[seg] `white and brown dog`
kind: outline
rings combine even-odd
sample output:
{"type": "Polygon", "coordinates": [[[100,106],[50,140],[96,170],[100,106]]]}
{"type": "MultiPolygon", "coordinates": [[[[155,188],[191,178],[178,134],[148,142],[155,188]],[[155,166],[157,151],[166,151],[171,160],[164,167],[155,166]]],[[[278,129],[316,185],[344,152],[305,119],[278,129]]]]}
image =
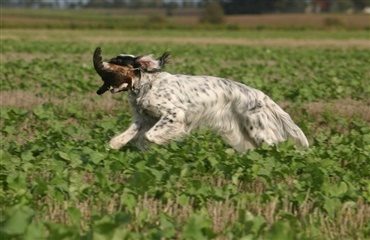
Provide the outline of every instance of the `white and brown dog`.
{"type": "Polygon", "coordinates": [[[165,53],[157,59],[152,55],[135,56],[131,55],[119,55],[104,63],[101,56],[101,49],[97,48],[94,53],[93,60],[95,69],[105,83],[96,93],[100,95],[109,90],[113,93],[124,91],[130,91],[129,97],[133,112],[133,120],[131,125],[126,131],[111,139],[110,148],[118,149],[130,142],[143,149],[147,148],[152,143],[163,144],[187,134],[193,130],[203,126],[211,128],[220,134],[226,142],[239,151],[245,151],[262,145],[264,142],[271,145],[284,141],[290,138],[298,145],[307,147],[309,144],[303,132],[292,120],[290,116],[265,94],[258,90],[237,82],[221,78],[209,76],[199,76],[175,75],[160,71],[167,62],[169,54],[165,53]]]}

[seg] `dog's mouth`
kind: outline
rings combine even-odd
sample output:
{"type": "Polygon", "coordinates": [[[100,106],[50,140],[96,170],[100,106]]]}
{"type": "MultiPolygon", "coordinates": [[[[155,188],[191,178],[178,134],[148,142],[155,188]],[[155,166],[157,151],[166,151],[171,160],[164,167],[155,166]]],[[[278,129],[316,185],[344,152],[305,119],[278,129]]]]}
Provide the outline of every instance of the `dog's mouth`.
{"type": "Polygon", "coordinates": [[[125,91],[129,91],[131,88],[131,82],[126,82],[115,84],[109,83],[105,81],[104,82],[103,86],[102,86],[98,89],[96,93],[99,95],[101,95],[107,91],[110,91],[112,94],[125,91]]]}
{"type": "Polygon", "coordinates": [[[120,92],[124,91],[128,91],[130,89],[130,85],[132,84],[126,83],[122,83],[119,87],[115,87],[117,88],[111,86],[108,90],[112,93],[114,93],[112,94],[120,92]]]}

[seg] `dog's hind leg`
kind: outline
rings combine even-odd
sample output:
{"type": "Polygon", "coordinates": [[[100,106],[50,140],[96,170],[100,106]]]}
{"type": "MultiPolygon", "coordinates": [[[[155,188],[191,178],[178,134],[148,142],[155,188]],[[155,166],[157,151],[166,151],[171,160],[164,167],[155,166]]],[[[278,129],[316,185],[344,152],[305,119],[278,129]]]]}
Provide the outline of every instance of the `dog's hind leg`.
{"type": "Polygon", "coordinates": [[[130,126],[126,131],[111,139],[110,143],[110,147],[113,149],[119,149],[125,145],[130,141],[136,136],[140,129],[140,126],[138,122],[133,122],[130,126]]]}

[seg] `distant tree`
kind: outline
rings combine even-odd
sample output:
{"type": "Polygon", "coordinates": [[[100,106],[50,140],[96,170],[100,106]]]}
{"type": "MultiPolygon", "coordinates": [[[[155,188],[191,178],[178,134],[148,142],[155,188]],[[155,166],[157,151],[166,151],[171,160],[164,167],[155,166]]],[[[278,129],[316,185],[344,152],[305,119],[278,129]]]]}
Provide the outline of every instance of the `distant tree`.
{"type": "Polygon", "coordinates": [[[105,1],[101,0],[90,0],[87,5],[87,7],[95,8],[99,8],[106,7],[106,5],[105,1]]]}
{"type": "Polygon", "coordinates": [[[34,6],[34,4],[38,1],[32,0],[24,0],[24,3],[25,7],[30,7],[34,6]]]}
{"type": "Polygon", "coordinates": [[[112,4],[114,8],[118,8],[125,7],[126,3],[125,0],[113,0],[113,3],[112,4]]]}
{"type": "Polygon", "coordinates": [[[352,0],[354,6],[356,10],[363,10],[366,6],[370,6],[370,1],[368,0],[352,0]]]}
{"type": "Polygon", "coordinates": [[[225,22],[225,19],[224,12],[220,4],[216,2],[210,2],[204,7],[200,17],[200,22],[203,23],[220,24],[225,22]]]}
{"type": "Polygon", "coordinates": [[[225,14],[259,14],[269,12],[273,12],[275,3],[276,0],[250,0],[246,1],[234,0],[220,0],[221,5],[223,8],[225,12],[225,14]]]}
{"type": "Polygon", "coordinates": [[[336,0],[335,5],[336,3],[336,7],[337,9],[335,10],[342,12],[347,10],[351,8],[353,5],[351,0],[336,0]]]}
{"type": "Polygon", "coordinates": [[[183,3],[183,7],[188,8],[196,7],[195,6],[195,2],[191,0],[184,0],[183,3]]]}
{"type": "Polygon", "coordinates": [[[204,7],[210,3],[211,2],[213,1],[211,0],[201,0],[200,2],[199,0],[198,6],[200,7],[204,7]]]}
{"type": "Polygon", "coordinates": [[[163,4],[163,0],[152,0],[153,4],[154,7],[159,8],[163,7],[164,3],[163,4]]]}
{"type": "Polygon", "coordinates": [[[272,10],[275,12],[303,12],[306,5],[304,1],[293,0],[275,0],[271,2],[273,2],[273,5],[271,9],[272,10]]]}
{"type": "Polygon", "coordinates": [[[141,8],[145,6],[145,0],[134,0],[133,2],[132,0],[130,6],[134,8],[141,8]]]}
{"type": "Polygon", "coordinates": [[[173,10],[177,8],[178,6],[177,2],[173,1],[172,1],[170,2],[169,2],[165,4],[164,3],[166,10],[166,15],[169,16],[173,16],[173,10]]]}
{"type": "Polygon", "coordinates": [[[1,0],[0,2],[0,6],[3,7],[11,6],[12,5],[12,1],[10,0],[1,0]]]}

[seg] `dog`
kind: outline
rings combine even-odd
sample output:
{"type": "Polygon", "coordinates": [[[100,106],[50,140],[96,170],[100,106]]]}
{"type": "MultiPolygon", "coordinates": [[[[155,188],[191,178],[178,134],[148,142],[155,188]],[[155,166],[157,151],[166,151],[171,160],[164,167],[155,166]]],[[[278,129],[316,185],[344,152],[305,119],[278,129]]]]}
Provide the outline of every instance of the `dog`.
{"type": "Polygon", "coordinates": [[[104,82],[96,93],[100,95],[107,91],[114,93],[129,91],[129,101],[132,107],[133,119],[131,124],[126,131],[112,138],[109,145],[113,149],[119,149],[130,142],[142,149],[147,149],[151,143],[162,145],[182,137],[201,127],[207,127],[217,132],[230,145],[238,151],[243,152],[260,146],[265,143],[272,145],[285,141],[290,138],[299,146],[308,147],[309,144],[306,137],[302,131],[293,121],[290,116],[269,97],[261,91],[232,80],[210,76],[192,76],[176,74],[175,75],[162,71],[169,59],[169,53],[165,52],[161,57],[155,58],[152,54],[136,56],[125,54],[118,55],[107,62],[103,62],[101,55],[101,48],[97,47],[93,56],[94,68],[104,82]]]}

